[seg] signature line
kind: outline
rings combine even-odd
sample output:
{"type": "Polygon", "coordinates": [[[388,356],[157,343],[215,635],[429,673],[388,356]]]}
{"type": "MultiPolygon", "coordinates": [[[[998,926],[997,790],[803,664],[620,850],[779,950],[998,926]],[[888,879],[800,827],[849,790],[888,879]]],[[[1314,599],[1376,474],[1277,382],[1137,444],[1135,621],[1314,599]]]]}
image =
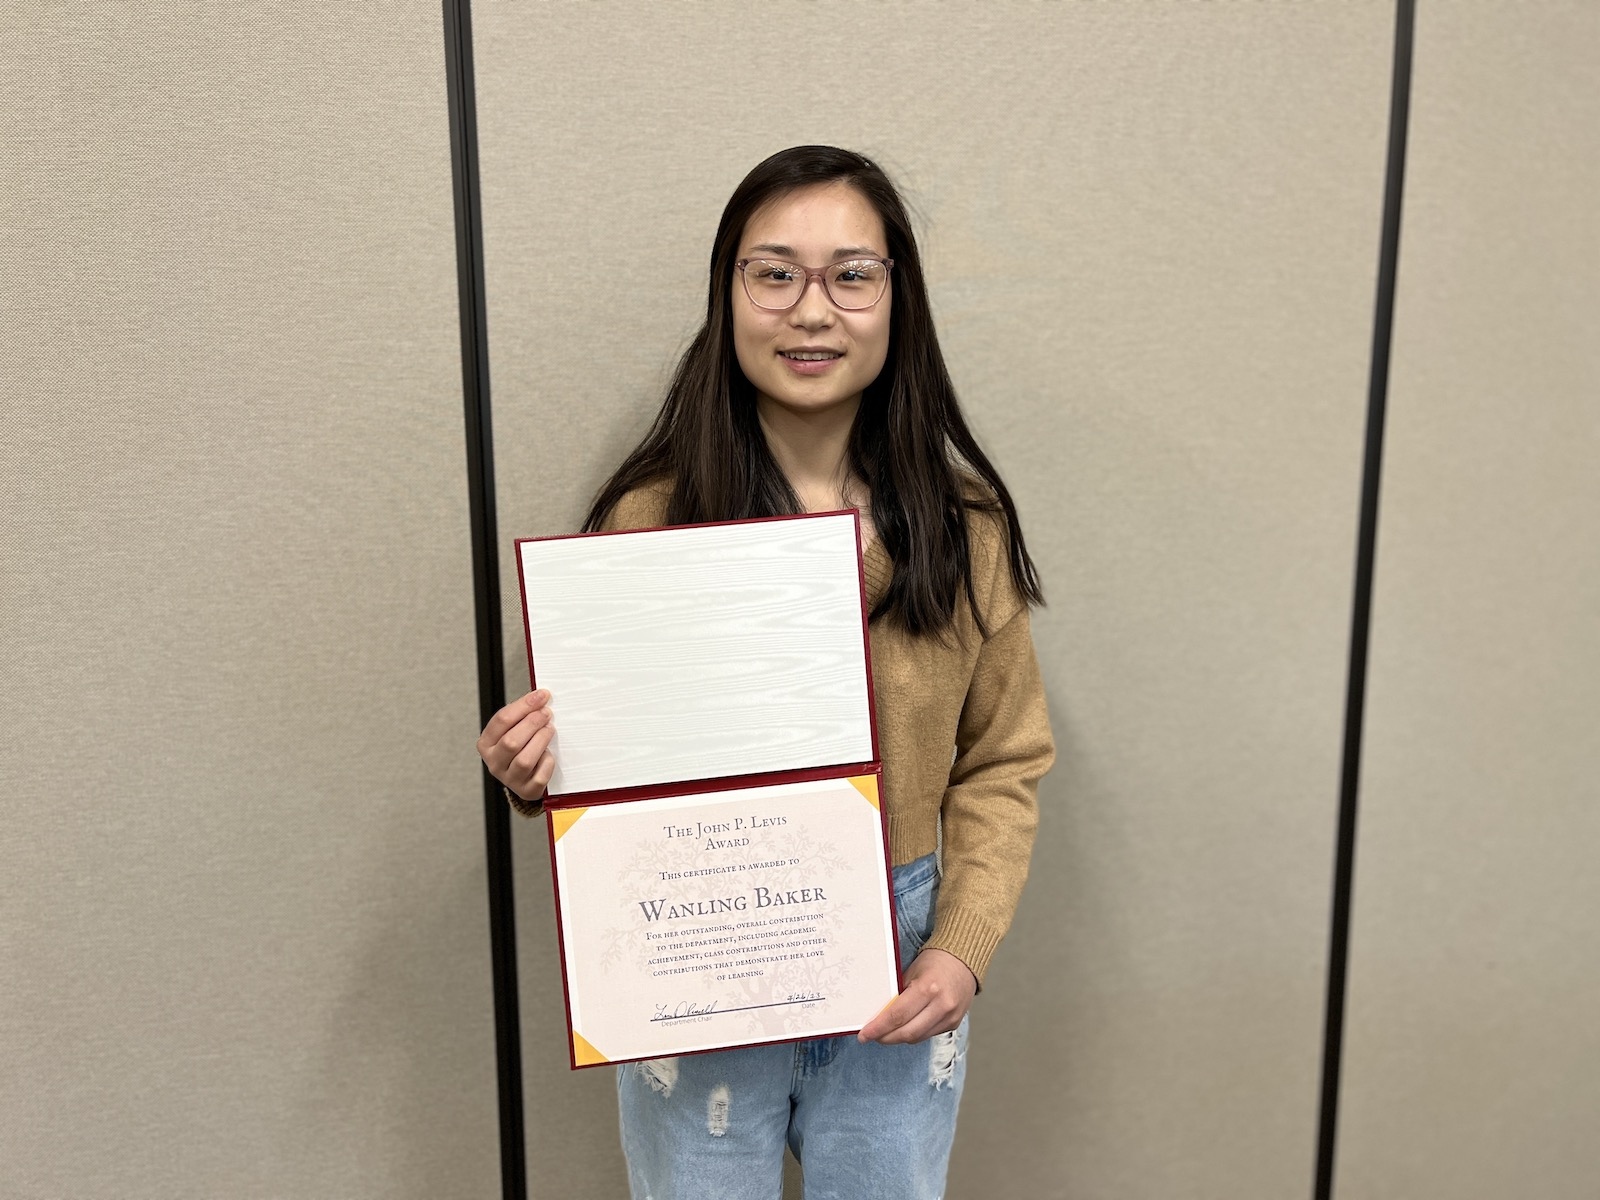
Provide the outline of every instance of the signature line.
{"type": "Polygon", "coordinates": [[[650,1018],[651,1022],[686,1019],[691,1015],[717,1015],[734,1012],[785,1006],[801,1003],[809,1003],[825,1000],[824,996],[817,996],[799,1000],[780,1002],[726,1009],[718,1009],[712,1014],[687,1014],[683,1016],[658,1016],[650,1018]]]}

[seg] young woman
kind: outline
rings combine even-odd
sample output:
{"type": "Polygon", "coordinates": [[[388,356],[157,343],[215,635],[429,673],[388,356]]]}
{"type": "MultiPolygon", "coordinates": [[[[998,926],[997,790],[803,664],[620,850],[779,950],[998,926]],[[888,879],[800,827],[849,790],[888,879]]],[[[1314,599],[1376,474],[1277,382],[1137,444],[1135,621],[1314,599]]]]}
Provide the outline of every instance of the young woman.
{"type": "MultiPolygon", "coordinates": [[[[1055,756],[1028,609],[1043,598],[1008,491],[965,425],[937,343],[915,238],[896,188],[869,158],[829,146],[800,146],[772,155],[742,181],[725,207],[712,250],[706,322],[684,355],[652,429],[597,493],[584,529],[623,529],[857,507],[861,513],[871,652],[905,989],[857,1035],[664,1059],[617,1068],[621,1128],[634,1200],[777,1200],[786,1142],[803,1164],[807,1197],[925,1200],[941,1196],[965,1070],[968,1010],[1015,909],[1035,838],[1037,784],[1055,756]]],[[[512,702],[490,720],[477,745],[517,811],[535,816],[553,768],[551,696],[541,689],[512,702]]]]}

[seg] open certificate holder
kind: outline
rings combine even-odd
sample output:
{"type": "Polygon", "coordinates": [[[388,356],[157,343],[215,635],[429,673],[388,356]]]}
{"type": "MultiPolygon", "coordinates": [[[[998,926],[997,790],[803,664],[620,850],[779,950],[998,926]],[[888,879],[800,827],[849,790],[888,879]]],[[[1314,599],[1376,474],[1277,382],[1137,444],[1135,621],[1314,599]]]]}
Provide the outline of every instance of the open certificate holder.
{"type": "Polygon", "coordinates": [[[856,1032],[899,993],[900,977],[870,667],[859,523],[854,511],[516,541],[531,681],[552,691],[557,731],[550,747],[557,761],[546,802],[572,1066],[587,1066],[856,1032]]]}

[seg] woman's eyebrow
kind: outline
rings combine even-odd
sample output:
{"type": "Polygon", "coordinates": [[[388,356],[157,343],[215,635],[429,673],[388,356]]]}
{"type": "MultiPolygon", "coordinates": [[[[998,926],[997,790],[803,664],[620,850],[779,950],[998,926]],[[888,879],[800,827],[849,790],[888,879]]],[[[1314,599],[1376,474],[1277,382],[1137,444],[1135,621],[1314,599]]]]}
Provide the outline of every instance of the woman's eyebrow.
{"type": "MultiPolygon", "coordinates": [[[[793,247],[781,244],[763,243],[751,247],[751,251],[764,251],[793,257],[796,253],[793,247]]],[[[878,252],[874,248],[856,246],[838,248],[832,253],[835,259],[851,255],[866,255],[877,256],[878,252]]]]}

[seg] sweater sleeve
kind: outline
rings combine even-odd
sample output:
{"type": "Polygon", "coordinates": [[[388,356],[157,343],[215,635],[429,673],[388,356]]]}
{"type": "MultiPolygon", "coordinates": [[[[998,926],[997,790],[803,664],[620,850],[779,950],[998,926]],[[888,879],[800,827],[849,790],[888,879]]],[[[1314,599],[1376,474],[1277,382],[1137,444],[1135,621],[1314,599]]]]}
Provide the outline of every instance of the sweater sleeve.
{"type": "Polygon", "coordinates": [[[942,803],[942,877],[933,934],[925,945],[943,949],[961,959],[974,973],[980,988],[993,954],[1011,923],[1027,873],[1036,831],[1038,782],[1054,762],[1055,753],[1044,688],[1031,633],[1028,607],[1012,586],[1007,557],[1001,553],[995,566],[989,605],[990,635],[981,645],[958,722],[955,757],[942,803]]]}
{"type": "Polygon", "coordinates": [[[599,529],[604,532],[653,528],[661,526],[665,521],[666,508],[670,495],[670,484],[664,480],[656,480],[632,489],[619,498],[602,520],[599,529]]]}

